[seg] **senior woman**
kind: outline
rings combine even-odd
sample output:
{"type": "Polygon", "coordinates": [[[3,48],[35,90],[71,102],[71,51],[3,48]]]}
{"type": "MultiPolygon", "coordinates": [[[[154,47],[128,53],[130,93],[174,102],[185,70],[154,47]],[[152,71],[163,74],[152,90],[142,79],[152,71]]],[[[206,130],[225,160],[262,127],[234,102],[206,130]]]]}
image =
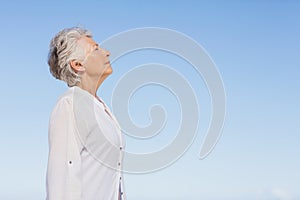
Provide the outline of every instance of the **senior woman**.
{"type": "Polygon", "coordinates": [[[97,96],[97,90],[106,78],[112,73],[112,69],[109,60],[110,53],[102,48],[94,41],[90,32],[84,29],[76,27],[61,30],[51,41],[48,62],[51,73],[54,77],[67,83],[68,87],[67,91],[59,98],[51,114],[49,124],[49,151],[46,180],[47,200],[125,200],[124,187],[122,172],[122,161],[125,142],[119,125],[116,119],[104,102],[101,98],[97,96]]]}

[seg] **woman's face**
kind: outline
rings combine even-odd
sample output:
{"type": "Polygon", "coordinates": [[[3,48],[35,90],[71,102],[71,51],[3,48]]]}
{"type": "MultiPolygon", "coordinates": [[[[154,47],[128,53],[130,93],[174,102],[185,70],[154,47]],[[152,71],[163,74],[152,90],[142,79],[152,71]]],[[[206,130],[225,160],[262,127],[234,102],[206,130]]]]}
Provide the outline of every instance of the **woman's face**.
{"type": "Polygon", "coordinates": [[[85,59],[82,63],[82,65],[85,69],[86,76],[87,75],[91,77],[98,77],[99,80],[102,76],[107,76],[111,74],[112,72],[112,68],[110,64],[109,58],[110,52],[104,49],[100,48],[98,44],[91,38],[87,37],[83,37],[78,41],[81,46],[86,50],[86,55],[85,59]]]}

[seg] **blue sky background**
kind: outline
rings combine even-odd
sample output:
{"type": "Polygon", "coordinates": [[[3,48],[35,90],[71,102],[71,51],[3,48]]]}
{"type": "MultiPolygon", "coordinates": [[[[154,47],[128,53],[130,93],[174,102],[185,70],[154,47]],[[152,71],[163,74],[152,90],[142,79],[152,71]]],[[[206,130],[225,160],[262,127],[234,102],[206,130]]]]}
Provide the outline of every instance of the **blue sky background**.
{"type": "MultiPolygon", "coordinates": [[[[244,199],[279,200],[300,200],[300,127],[300,92],[300,38],[300,3],[296,1],[174,1],[108,1],[98,0],[90,1],[6,1],[1,3],[0,14],[1,29],[0,34],[1,70],[2,74],[0,114],[1,123],[0,130],[1,137],[0,144],[1,167],[0,174],[0,199],[11,200],[27,199],[36,200],[45,199],[45,179],[48,151],[47,131],[49,115],[57,99],[67,88],[65,84],[51,77],[46,63],[50,38],[62,28],[80,25],[92,31],[95,39],[100,42],[113,35],[134,28],[149,27],[162,27],[176,30],[190,36],[205,48],[218,67],[223,79],[227,96],[227,116],[222,136],[213,152],[205,160],[199,160],[198,156],[210,115],[210,98],[202,79],[196,75],[190,66],[174,55],[150,50],[128,54],[114,63],[114,72],[101,87],[98,94],[109,104],[112,88],[120,76],[137,65],[154,62],[167,64],[182,73],[190,82],[197,94],[201,111],[201,121],[198,135],[188,152],[173,165],[159,172],[137,175],[125,174],[126,192],[129,200],[146,199],[236,200],[244,199]]],[[[171,138],[178,125],[178,110],[174,97],[162,88],[148,86],[136,93],[130,105],[132,118],[139,124],[148,124],[147,111],[151,104],[158,103],[164,105],[168,113],[168,124],[163,135],[148,141],[135,140],[126,136],[128,151],[147,152],[162,146],[171,138]]]]}

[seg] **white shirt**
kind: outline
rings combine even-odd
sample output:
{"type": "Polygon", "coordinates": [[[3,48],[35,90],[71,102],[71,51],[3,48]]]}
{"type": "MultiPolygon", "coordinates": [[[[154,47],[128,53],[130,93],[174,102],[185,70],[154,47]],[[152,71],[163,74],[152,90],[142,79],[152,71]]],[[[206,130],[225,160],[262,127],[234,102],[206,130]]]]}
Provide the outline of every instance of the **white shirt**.
{"type": "Polygon", "coordinates": [[[103,101],[97,99],[86,91],[76,86],[68,89],[66,93],[60,97],[51,114],[49,125],[49,152],[46,181],[46,185],[47,195],[46,200],[118,200],[119,191],[119,187],[121,187],[122,200],[126,200],[123,178],[121,168],[122,170],[123,153],[125,145],[125,141],[122,135],[120,127],[117,121],[103,101]]]}

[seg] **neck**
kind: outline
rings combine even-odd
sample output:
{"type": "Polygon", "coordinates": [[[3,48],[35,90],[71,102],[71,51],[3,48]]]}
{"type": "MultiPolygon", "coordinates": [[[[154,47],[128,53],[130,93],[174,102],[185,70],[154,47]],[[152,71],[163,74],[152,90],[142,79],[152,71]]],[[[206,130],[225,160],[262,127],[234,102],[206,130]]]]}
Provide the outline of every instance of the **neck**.
{"type": "Polygon", "coordinates": [[[84,90],[85,90],[91,94],[92,95],[96,97],[97,96],[96,94],[98,89],[101,85],[107,76],[102,76],[99,78],[89,78],[85,76],[82,76],[81,78],[81,82],[77,84],[77,86],[84,90]]]}

